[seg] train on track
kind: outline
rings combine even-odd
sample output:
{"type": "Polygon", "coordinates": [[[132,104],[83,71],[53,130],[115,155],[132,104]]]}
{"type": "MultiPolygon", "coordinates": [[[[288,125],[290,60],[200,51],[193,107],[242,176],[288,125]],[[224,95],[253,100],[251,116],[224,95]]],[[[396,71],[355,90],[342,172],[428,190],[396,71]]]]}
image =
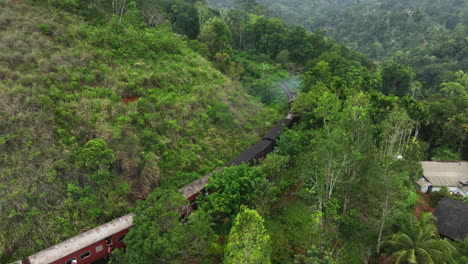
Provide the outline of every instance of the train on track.
{"type": "MultiPolygon", "coordinates": [[[[123,241],[125,235],[133,225],[133,214],[127,214],[112,221],[80,234],[53,246],[36,253],[25,259],[15,262],[17,264],[91,264],[109,256],[114,249],[126,247],[123,241]]],[[[181,210],[181,215],[186,215],[196,208],[196,199],[199,194],[204,192],[204,188],[212,174],[220,171],[226,167],[240,165],[244,163],[254,164],[273,150],[278,138],[285,129],[291,127],[295,121],[290,109],[288,114],[285,118],[281,120],[259,141],[233,159],[224,166],[194,181],[179,189],[183,196],[189,201],[189,205],[181,210]]],[[[296,93],[291,91],[285,84],[279,83],[287,96],[289,105],[293,102],[297,95],[296,93]]]]}

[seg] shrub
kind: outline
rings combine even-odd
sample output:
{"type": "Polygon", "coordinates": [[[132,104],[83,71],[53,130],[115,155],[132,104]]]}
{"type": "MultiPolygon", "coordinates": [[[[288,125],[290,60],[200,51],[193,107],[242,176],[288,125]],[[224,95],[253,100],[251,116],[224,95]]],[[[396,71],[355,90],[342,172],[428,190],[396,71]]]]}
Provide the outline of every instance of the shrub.
{"type": "Polygon", "coordinates": [[[96,138],[88,141],[78,155],[78,160],[88,169],[93,171],[99,168],[106,168],[115,161],[115,155],[112,149],[109,148],[106,142],[102,139],[96,138]]]}
{"type": "Polygon", "coordinates": [[[429,201],[429,205],[434,208],[435,207],[436,207],[439,201],[445,197],[449,197],[450,195],[449,190],[446,186],[442,187],[440,191],[434,191],[430,193],[429,201]]]}
{"type": "Polygon", "coordinates": [[[46,35],[50,35],[51,33],[48,25],[44,24],[39,24],[38,27],[41,32],[46,35]]]}

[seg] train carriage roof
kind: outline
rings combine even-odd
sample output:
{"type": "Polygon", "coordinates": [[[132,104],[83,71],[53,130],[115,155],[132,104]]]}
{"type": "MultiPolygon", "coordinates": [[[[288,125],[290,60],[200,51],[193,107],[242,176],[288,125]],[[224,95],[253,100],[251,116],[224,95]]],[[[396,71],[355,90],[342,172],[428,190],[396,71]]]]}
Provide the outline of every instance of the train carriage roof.
{"type": "Polygon", "coordinates": [[[297,96],[297,92],[292,92],[288,85],[284,83],[280,83],[280,85],[285,93],[287,97],[288,101],[288,103],[292,103],[295,99],[297,96]]]}
{"type": "Polygon", "coordinates": [[[228,163],[228,166],[239,165],[250,162],[251,161],[255,158],[257,154],[263,151],[273,144],[273,142],[269,140],[261,140],[253,145],[248,149],[240,154],[235,158],[228,163]]]}
{"type": "Polygon", "coordinates": [[[224,169],[226,167],[224,166],[223,166],[208,174],[190,183],[179,189],[179,193],[180,191],[184,197],[188,199],[189,198],[198,193],[202,190],[207,183],[209,178],[214,174],[212,173],[218,172],[224,169]]]}
{"type": "Polygon", "coordinates": [[[133,226],[133,218],[134,214],[127,214],[112,221],[71,238],[58,244],[41,251],[29,257],[30,264],[40,264],[49,263],[58,260],[92,244],[110,237],[110,236],[133,226]]]}
{"type": "Polygon", "coordinates": [[[286,118],[281,120],[262,138],[264,139],[268,139],[275,140],[278,138],[285,128],[289,127],[293,120],[286,118]]]}

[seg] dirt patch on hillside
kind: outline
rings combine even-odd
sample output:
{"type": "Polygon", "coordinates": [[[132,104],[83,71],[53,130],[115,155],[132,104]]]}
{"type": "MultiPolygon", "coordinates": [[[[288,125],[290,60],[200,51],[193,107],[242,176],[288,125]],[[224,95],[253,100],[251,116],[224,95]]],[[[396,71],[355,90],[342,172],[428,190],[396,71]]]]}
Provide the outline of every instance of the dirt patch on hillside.
{"type": "Polygon", "coordinates": [[[431,214],[434,210],[434,208],[430,207],[429,202],[428,204],[429,196],[429,195],[421,193],[419,193],[419,199],[414,209],[414,215],[418,218],[419,218],[422,212],[431,212],[431,214]]]}
{"type": "Polygon", "coordinates": [[[134,102],[139,98],[137,97],[124,97],[123,99],[122,97],[122,102],[125,104],[130,104],[128,103],[134,102]]]}

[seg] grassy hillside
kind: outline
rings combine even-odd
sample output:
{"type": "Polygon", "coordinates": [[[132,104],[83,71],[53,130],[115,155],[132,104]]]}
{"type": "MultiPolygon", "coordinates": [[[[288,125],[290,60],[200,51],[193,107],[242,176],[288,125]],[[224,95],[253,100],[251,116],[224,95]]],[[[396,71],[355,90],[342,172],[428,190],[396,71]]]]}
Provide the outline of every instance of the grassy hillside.
{"type": "Polygon", "coordinates": [[[127,212],[133,201],[144,197],[156,186],[164,186],[175,189],[222,164],[256,140],[280,117],[278,111],[267,108],[248,95],[240,83],[233,81],[212,67],[211,63],[190,49],[186,38],[174,35],[171,29],[163,25],[157,29],[149,29],[128,18],[119,24],[117,19],[102,26],[90,26],[71,14],[33,7],[20,1],[0,0],[0,143],[0,262],[18,259],[127,212]]]}

